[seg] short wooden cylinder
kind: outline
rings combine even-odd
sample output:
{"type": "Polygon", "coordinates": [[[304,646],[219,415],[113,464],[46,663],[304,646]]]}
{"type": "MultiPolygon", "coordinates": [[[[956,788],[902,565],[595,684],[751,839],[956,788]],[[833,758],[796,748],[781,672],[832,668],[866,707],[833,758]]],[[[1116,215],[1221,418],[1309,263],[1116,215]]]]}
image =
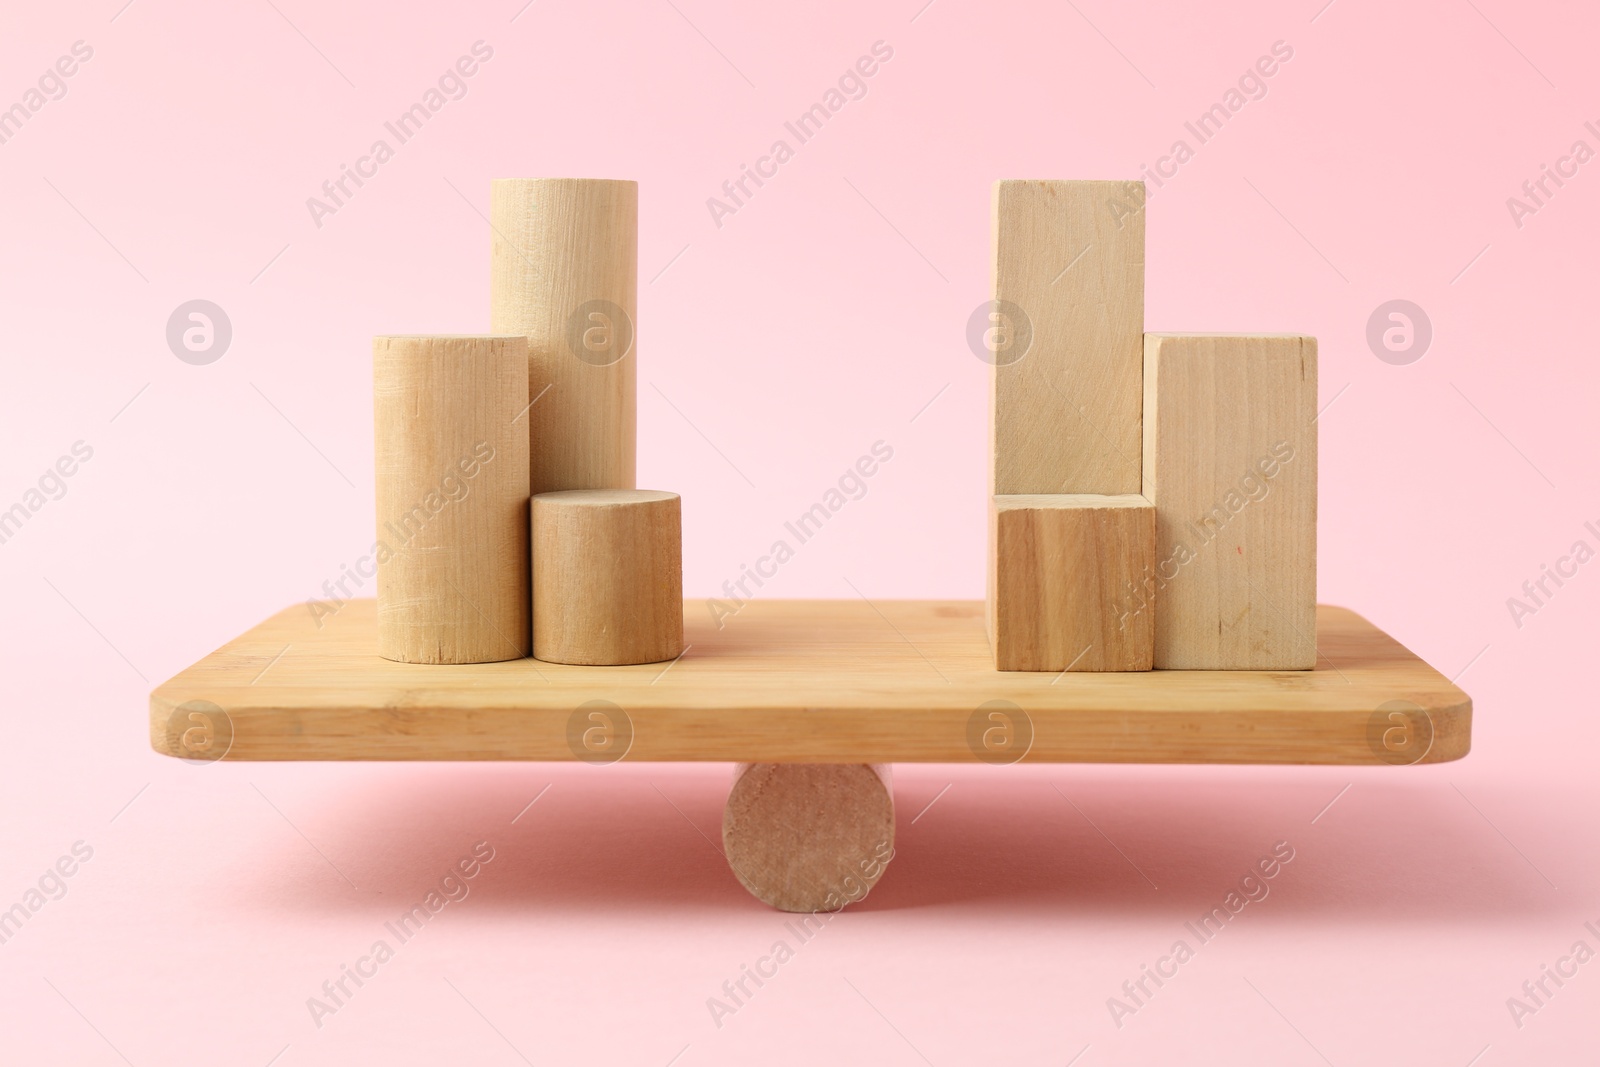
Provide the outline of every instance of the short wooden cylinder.
{"type": "Polygon", "coordinates": [[[835,911],[866,896],[893,857],[894,813],[890,767],[886,764],[755,763],[738,765],[724,815],[723,838],[725,856],[739,881],[757,898],[779,910],[791,912],[835,911]]]}
{"type": "Polygon", "coordinates": [[[643,490],[575,490],[540,494],[532,498],[531,521],[534,656],[549,662],[588,665],[622,665],[672,660],[683,651],[681,533],[681,506],[678,494],[643,490]]]}
{"type": "Polygon", "coordinates": [[[373,341],[377,537],[378,645],[382,657],[403,662],[445,664],[488,662],[526,657],[530,644],[530,627],[527,506],[528,435],[517,417],[526,405],[527,351],[523,336],[378,336],[373,341]]]}

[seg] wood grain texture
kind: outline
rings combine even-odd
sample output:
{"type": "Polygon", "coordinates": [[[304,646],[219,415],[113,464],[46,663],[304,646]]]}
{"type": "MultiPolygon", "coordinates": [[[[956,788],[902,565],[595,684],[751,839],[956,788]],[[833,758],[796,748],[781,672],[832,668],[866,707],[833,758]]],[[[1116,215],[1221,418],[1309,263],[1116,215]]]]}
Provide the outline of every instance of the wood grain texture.
{"type": "Polygon", "coordinates": [[[1031,326],[1031,341],[1023,355],[1000,353],[992,370],[992,494],[1122,493],[1140,493],[1141,358],[1144,308],[1144,210],[1118,211],[1114,205],[1144,204],[1142,181],[998,181],[993,189],[992,274],[995,313],[1004,316],[1011,305],[1021,310],[1017,321],[1001,324],[1017,331],[1031,326]]]}
{"type": "Polygon", "coordinates": [[[1150,335],[1146,338],[1144,492],[1157,509],[1157,562],[1155,665],[1158,669],[1272,670],[1311,669],[1316,662],[1317,339],[1283,335],[1150,335]]]}
{"type": "Polygon", "coordinates": [[[1155,564],[1155,512],[1150,502],[1140,495],[1001,495],[991,498],[988,621],[996,668],[1002,671],[1146,671],[1152,668],[1154,617],[1142,589],[1155,564]]]}
{"type": "Polygon", "coordinates": [[[377,656],[374,604],[358,599],[319,623],[305,605],[295,605],[238,637],[153,691],[150,703],[152,744],[159,753],[184,754],[169,723],[189,701],[207,701],[226,712],[231,728],[230,760],[365,759],[578,760],[587,756],[568,733],[586,701],[608,701],[625,715],[628,760],[875,763],[975,761],[971,730],[1000,701],[1015,708],[1020,732],[1013,749],[1028,762],[1381,764],[1389,761],[1372,743],[1372,725],[1389,702],[1410,701],[1432,724],[1422,763],[1459,759],[1470,745],[1471,702],[1463,692],[1392,639],[1346,609],[1319,608],[1319,667],[1305,672],[1155,672],[1049,675],[994,671],[981,601],[857,601],[751,601],[719,629],[702,600],[685,604],[687,653],[673,666],[591,667],[544,664],[532,659],[462,668],[391,663],[377,656]]]}
{"type": "Polygon", "coordinates": [[[534,655],[540,660],[563,664],[618,665],[649,663],[674,659],[683,649],[681,504],[678,494],[641,490],[579,490],[541,494],[532,498],[531,517],[534,655]]]}
{"type": "Polygon", "coordinates": [[[725,857],[739,881],[757,898],[779,910],[800,913],[836,911],[866,897],[892,859],[895,827],[891,772],[888,765],[778,763],[738,764],[724,814],[722,833],[725,857]]]}
{"type": "Polygon", "coordinates": [[[491,192],[491,330],[528,335],[530,363],[527,424],[531,443],[530,494],[569,489],[634,488],[636,481],[637,182],[593,179],[523,178],[493,180],[491,192]]]}
{"type": "Polygon", "coordinates": [[[527,506],[528,439],[517,418],[527,381],[526,340],[520,336],[380,336],[373,339],[378,606],[377,643],[382,656],[403,662],[461,664],[521,658],[529,652],[529,588],[527,506]]]}

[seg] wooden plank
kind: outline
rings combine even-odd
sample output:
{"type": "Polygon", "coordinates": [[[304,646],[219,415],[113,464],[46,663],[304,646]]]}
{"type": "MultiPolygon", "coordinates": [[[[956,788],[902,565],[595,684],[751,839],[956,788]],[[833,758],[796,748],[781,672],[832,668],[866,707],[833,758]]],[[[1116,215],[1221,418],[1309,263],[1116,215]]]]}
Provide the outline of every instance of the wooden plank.
{"type": "Polygon", "coordinates": [[[216,739],[229,760],[364,759],[679,760],[872,763],[922,761],[1163,762],[1368,764],[1457,760],[1469,749],[1471,702],[1463,692],[1388,636],[1346,609],[1319,609],[1319,669],[1305,672],[1155,672],[1048,675],[993,670],[981,601],[751,601],[719,630],[700,600],[686,603],[687,653],[672,666],[591,667],[550,665],[531,660],[464,666],[399,665],[377,656],[374,602],[356,599],[319,624],[303,604],[281,612],[157,688],[149,701],[153,744],[157,751],[182,756],[184,729],[216,739]],[[191,701],[207,701],[217,709],[186,726],[191,701]],[[1417,727],[1408,748],[1405,723],[1417,727]]]}
{"type": "Polygon", "coordinates": [[[1143,211],[1118,210],[1117,204],[1144,204],[1142,181],[997,181],[993,191],[993,312],[1005,328],[1032,334],[1025,351],[1000,352],[992,362],[992,493],[997,495],[1075,493],[1124,494],[1141,492],[1140,435],[1145,233],[1143,211]]]}
{"type": "Polygon", "coordinates": [[[1250,670],[1311,669],[1316,661],[1317,339],[1290,335],[1198,335],[1150,334],[1145,347],[1144,493],[1157,507],[1157,545],[1155,663],[1157,669],[1250,670]]]}
{"type": "Polygon", "coordinates": [[[637,182],[595,179],[521,178],[493,180],[491,190],[491,331],[528,335],[530,367],[526,422],[530,438],[530,494],[571,489],[632,489],[636,483],[636,410],[637,182]]]}
{"type": "Polygon", "coordinates": [[[998,671],[1149,671],[1152,666],[1154,616],[1143,588],[1155,565],[1155,511],[1142,495],[1052,494],[991,497],[991,537],[988,626],[998,671]]]}

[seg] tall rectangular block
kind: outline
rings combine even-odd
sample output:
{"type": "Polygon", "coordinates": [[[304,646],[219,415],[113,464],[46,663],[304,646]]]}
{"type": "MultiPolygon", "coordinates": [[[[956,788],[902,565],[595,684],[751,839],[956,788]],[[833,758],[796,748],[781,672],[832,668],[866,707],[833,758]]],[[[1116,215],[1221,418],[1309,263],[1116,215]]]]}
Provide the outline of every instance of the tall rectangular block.
{"type": "Polygon", "coordinates": [[[620,180],[531,178],[493,180],[491,192],[491,327],[494,332],[528,336],[529,390],[520,407],[532,403],[518,422],[530,436],[530,493],[583,489],[633,489],[636,483],[636,408],[637,182],[620,180]]]}
{"type": "Polygon", "coordinates": [[[1126,494],[1141,492],[1141,394],[1145,233],[1143,210],[1145,193],[1142,181],[997,181],[993,191],[993,301],[989,310],[993,386],[992,425],[992,492],[997,495],[1077,493],[1126,494]]]}
{"type": "Polygon", "coordinates": [[[1142,671],[1152,669],[1154,615],[1139,588],[1155,562],[1155,510],[1143,496],[1133,495],[996,495],[991,502],[988,627],[998,671],[1142,671]]]}
{"type": "Polygon", "coordinates": [[[1144,494],[1156,508],[1155,629],[1154,663],[1157,669],[1298,670],[1315,666],[1317,434],[1317,341],[1306,336],[1149,334],[1145,339],[1144,494]]]}

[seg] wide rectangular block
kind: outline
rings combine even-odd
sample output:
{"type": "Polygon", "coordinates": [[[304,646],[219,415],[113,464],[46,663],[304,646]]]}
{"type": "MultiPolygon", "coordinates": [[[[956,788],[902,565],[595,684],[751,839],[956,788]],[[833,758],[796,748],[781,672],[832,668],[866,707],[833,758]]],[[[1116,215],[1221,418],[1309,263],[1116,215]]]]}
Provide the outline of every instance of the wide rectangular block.
{"type": "Polygon", "coordinates": [[[991,500],[988,626],[998,671],[1148,671],[1152,666],[1154,615],[1145,586],[1155,563],[1155,510],[1142,495],[1083,495],[996,495],[991,500]]]}
{"type": "Polygon", "coordinates": [[[984,347],[992,364],[992,493],[1001,495],[1079,493],[1128,494],[1141,492],[1141,395],[1145,235],[1142,181],[997,181],[993,191],[993,287],[984,347]]]}
{"type": "Polygon", "coordinates": [[[518,423],[530,437],[530,494],[579,489],[633,489],[636,483],[636,410],[637,182],[620,180],[531,178],[493,180],[491,190],[491,329],[496,333],[527,335],[529,363],[528,392],[517,408],[529,405],[518,423]]]}
{"type": "Polygon", "coordinates": [[[1305,670],[1315,665],[1317,434],[1317,343],[1314,337],[1286,335],[1201,335],[1149,334],[1145,340],[1144,494],[1156,507],[1155,665],[1158,669],[1305,670]]]}

